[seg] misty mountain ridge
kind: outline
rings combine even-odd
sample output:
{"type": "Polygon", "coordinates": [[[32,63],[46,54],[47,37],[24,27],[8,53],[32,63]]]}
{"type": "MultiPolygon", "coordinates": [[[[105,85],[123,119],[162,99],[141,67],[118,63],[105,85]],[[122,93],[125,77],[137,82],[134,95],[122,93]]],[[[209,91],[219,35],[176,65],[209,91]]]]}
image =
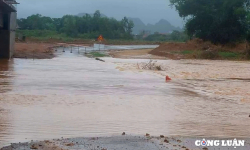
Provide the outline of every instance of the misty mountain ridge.
{"type": "Polygon", "coordinates": [[[156,33],[154,32],[164,33],[162,34],[170,33],[175,30],[179,31],[183,30],[179,27],[176,27],[171,24],[171,23],[164,19],[162,19],[158,22],[155,24],[149,24],[145,25],[141,20],[142,19],[136,18],[130,18],[128,19],[134,22],[133,34],[140,34],[143,30],[151,33],[152,34],[156,33]]]}
{"type": "MultiPolygon", "coordinates": [[[[176,27],[174,26],[168,21],[164,19],[162,19],[158,22],[154,24],[148,24],[146,25],[140,18],[136,18],[128,17],[128,19],[134,22],[133,34],[139,34],[143,31],[145,31],[149,33],[154,34],[156,32],[162,33],[163,34],[170,33],[175,30],[179,31],[183,30],[179,27],[176,27]]],[[[88,14],[93,17],[94,13],[80,13],[75,16],[83,17],[87,14],[88,14]]],[[[106,15],[102,14],[101,13],[101,17],[107,17],[106,15]]]]}

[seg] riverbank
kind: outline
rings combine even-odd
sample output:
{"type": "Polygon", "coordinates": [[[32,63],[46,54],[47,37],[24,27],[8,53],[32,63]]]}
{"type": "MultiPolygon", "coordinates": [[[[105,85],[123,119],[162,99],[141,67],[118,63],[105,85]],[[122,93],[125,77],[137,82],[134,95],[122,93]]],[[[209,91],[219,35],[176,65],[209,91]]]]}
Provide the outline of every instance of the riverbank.
{"type": "MultiPolygon", "coordinates": [[[[139,54],[136,55],[140,55],[143,53],[148,54],[152,49],[141,49],[139,48],[148,47],[152,47],[152,45],[134,45],[132,46],[127,43],[129,45],[126,45],[126,43],[122,43],[125,45],[107,45],[101,44],[101,48],[97,45],[99,44],[81,43],[76,43],[78,42],[72,43],[69,42],[65,43],[58,43],[54,41],[54,42],[26,42],[17,42],[15,45],[15,52],[13,58],[37,59],[50,59],[55,57],[55,51],[57,48],[64,47],[67,49],[71,50],[72,48],[77,49],[77,47],[79,52],[79,47],[81,52],[85,52],[84,46],[85,48],[86,46],[88,52],[96,50],[103,50],[106,52],[104,53],[116,54],[116,51],[120,51],[121,52],[125,49],[136,49],[134,50],[129,51],[131,52],[126,51],[124,52],[130,55],[128,56],[135,56],[137,52],[139,54]],[[138,48],[142,51],[138,52],[138,48]],[[111,50],[113,49],[117,49],[118,50],[111,50]],[[109,48],[111,49],[109,52],[109,48]]],[[[153,58],[161,58],[157,56],[156,56],[153,58]]],[[[101,55],[103,56],[101,57],[106,56],[107,55],[101,55]]],[[[93,56],[95,57],[99,57],[101,56],[93,56]]]]}
{"type": "Polygon", "coordinates": [[[122,135],[124,136],[102,137],[80,138],[72,138],[64,139],[63,137],[59,139],[41,141],[39,142],[31,141],[33,142],[14,144],[10,146],[2,148],[1,150],[16,150],[23,149],[27,150],[31,149],[46,150],[69,150],[67,149],[76,150],[74,149],[83,150],[111,150],[115,149],[122,150],[165,150],[172,149],[189,150],[190,148],[194,148],[194,139],[175,138],[171,137],[172,138],[162,136],[160,137],[140,136],[122,135]]]}
{"type": "MultiPolygon", "coordinates": [[[[37,43],[43,42],[44,43],[59,43],[76,44],[87,44],[92,45],[96,43],[98,43],[99,42],[95,40],[97,39],[88,39],[70,38],[71,37],[65,38],[51,38],[49,37],[45,38],[41,38],[27,37],[26,40],[26,42],[37,43]]],[[[101,44],[110,45],[158,45],[165,42],[152,41],[134,40],[119,40],[105,39],[105,36],[104,39],[101,43],[100,41],[101,44]]]]}
{"type": "Polygon", "coordinates": [[[168,149],[175,150],[221,150],[236,149],[246,150],[250,148],[249,139],[236,139],[239,140],[244,140],[244,147],[238,145],[234,146],[230,145],[222,146],[221,144],[221,140],[228,140],[233,141],[233,138],[229,139],[221,138],[222,139],[216,138],[199,138],[177,137],[166,137],[162,135],[158,137],[152,137],[148,134],[147,136],[139,136],[125,135],[125,133],[121,136],[103,137],[99,137],[77,138],[67,138],[65,139],[62,137],[58,139],[39,141],[33,141],[24,143],[12,144],[10,146],[4,147],[0,150],[18,150],[22,149],[29,150],[35,149],[40,150],[170,150],[168,149]],[[196,146],[196,142],[197,140],[201,141],[205,139],[206,140],[219,140],[219,146],[196,146]]]}

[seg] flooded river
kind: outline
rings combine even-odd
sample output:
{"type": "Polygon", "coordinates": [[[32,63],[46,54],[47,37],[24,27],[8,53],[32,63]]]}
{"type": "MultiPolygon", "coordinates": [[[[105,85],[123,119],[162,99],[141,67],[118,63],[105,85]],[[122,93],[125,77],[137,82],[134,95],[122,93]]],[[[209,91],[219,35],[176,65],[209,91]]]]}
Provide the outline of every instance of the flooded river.
{"type": "Polygon", "coordinates": [[[250,106],[225,99],[212,99],[182,86],[173,82],[166,83],[162,77],[147,73],[127,71],[122,72],[117,69],[115,64],[109,61],[105,63],[80,55],[76,52],[71,53],[67,51],[64,53],[60,53],[55,59],[45,60],[15,59],[10,61],[1,61],[0,68],[0,147],[11,143],[67,137],[99,136],[112,135],[119,135],[123,132],[138,135],[149,133],[153,135],[209,136],[222,137],[247,137],[250,133],[248,113],[250,106]]]}

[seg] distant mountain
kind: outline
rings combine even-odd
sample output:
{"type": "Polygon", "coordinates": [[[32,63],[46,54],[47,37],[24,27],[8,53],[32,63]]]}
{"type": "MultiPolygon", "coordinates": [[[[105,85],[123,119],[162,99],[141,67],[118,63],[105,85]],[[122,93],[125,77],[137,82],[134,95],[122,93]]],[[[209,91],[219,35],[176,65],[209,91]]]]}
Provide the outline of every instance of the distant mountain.
{"type": "MultiPolygon", "coordinates": [[[[137,18],[127,18],[130,20],[134,22],[133,34],[139,34],[143,31],[146,31],[148,33],[154,34],[155,32],[164,33],[162,34],[169,33],[175,30],[179,31],[183,30],[181,28],[173,26],[173,25],[166,20],[162,19],[158,22],[155,24],[149,24],[145,25],[142,21],[141,19],[137,18]]],[[[83,17],[88,13],[80,13],[75,16],[83,17]]],[[[102,14],[101,13],[101,17],[107,17],[106,15],[102,14]]],[[[92,14],[88,14],[91,16],[95,15],[94,14],[93,12],[92,14]]]]}
{"type": "MultiPolygon", "coordinates": [[[[75,16],[82,17],[84,16],[89,13],[80,13],[75,16]]],[[[102,14],[101,13],[101,17],[108,17],[106,15],[102,14]]],[[[90,14],[89,14],[92,18],[94,15],[94,13],[90,14]]]]}
{"type": "Polygon", "coordinates": [[[145,25],[139,18],[130,18],[128,19],[134,22],[133,34],[138,34],[142,32],[143,30],[151,33],[152,34],[156,33],[154,32],[165,33],[169,33],[175,30],[179,31],[183,30],[181,28],[177,27],[174,26],[169,23],[168,21],[163,19],[158,22],[157,23],[153,25],[154,24],[149,24],[145,25]]]}
{"type": "Polygon", "coordinates": [[[139,34],[141,31],[146,29],[146,25],[138,18],[127,18],[132,21],[133,21],[134,25],[133,32],[133,34],[139,34]]]}

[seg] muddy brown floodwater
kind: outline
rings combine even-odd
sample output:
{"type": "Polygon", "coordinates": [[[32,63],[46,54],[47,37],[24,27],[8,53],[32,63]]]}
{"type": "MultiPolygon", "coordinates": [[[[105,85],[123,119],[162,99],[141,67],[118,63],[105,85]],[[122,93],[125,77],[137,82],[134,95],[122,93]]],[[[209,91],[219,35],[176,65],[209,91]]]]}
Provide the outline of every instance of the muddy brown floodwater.
{"type": "Polygon", "coordinates": [[[152,135],[183,136],[188,136],[195,137],[199,136],[214,137],[247,137],[250,133],[248,113],[250,109],[250,105],[243,104],[236,101],[232,101],[227,99],[211,98],[196,92],[189,87],[182,86],[174,82],[164,83],[164,77],[158,76],[144,72],[128,71],[121,71],[116,68],[116,64],[110,61],[104,62],[97,61],[93,59],[85,57],[74,52],[71,54],[69,50],[64,53],[59,53],[57,58],[46,60],[13,59],[15,60],[1,62],[0,73],[0,147],[12,143],[23,142],[33,140],[40,140],[64,137],[80,137],[112,135],[119,135],[124,132],[136,135],[144,135],[149,132],[152,135]]]}

